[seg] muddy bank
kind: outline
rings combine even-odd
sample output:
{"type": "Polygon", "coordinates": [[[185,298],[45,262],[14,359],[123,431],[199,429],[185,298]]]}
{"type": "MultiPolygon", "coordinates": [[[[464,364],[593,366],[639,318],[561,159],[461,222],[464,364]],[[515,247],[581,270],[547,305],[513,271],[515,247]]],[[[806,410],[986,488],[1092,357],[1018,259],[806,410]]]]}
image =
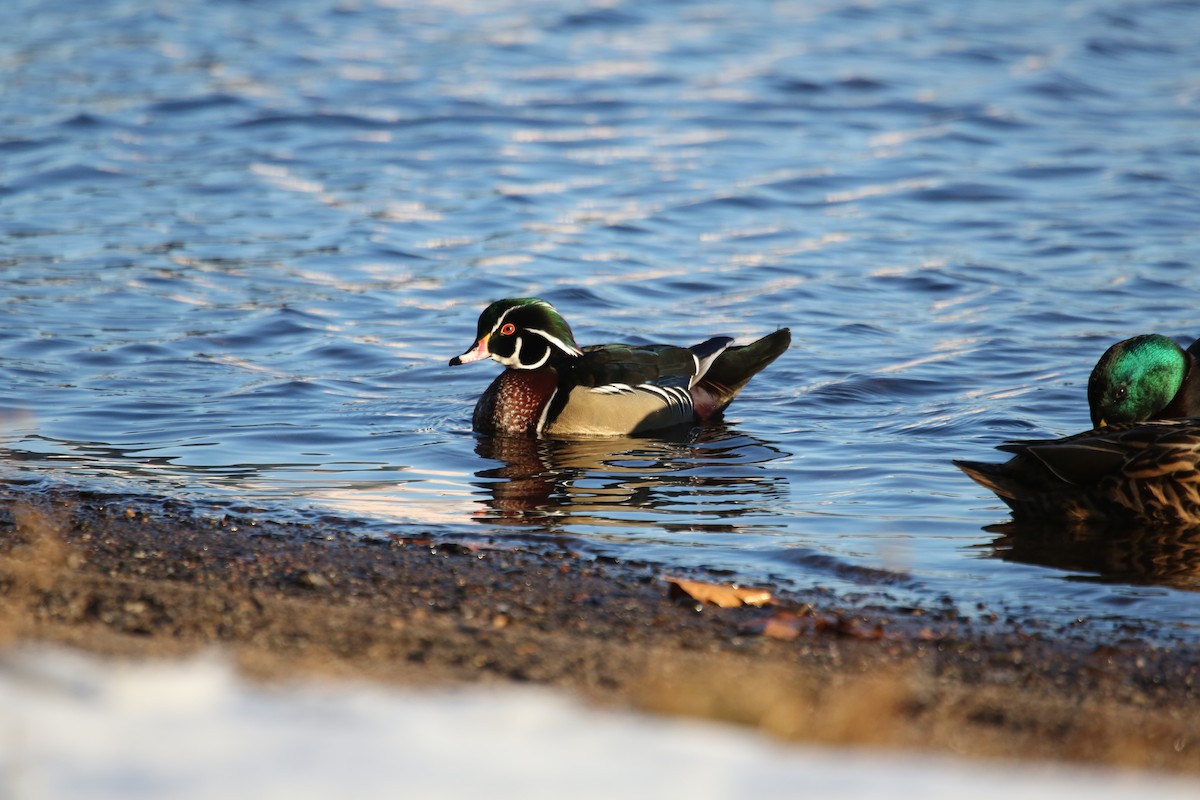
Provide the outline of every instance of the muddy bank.
{"type": "Polygon", "coordinates": [[[570,689],[600,703],[737,721],[791,740],[908,748],[973,755],[1120,764],[1200,774],[1200,649],[1192,644],[1152,647],[1134,633],[1108,642],[981,616],[967,620],[937,609],[863,607],[829,595],[779,595],[766,607],[718,608],[673,595],[655,566],[598,561],[576,554],[562,540],[503,549],[439,543],[414,534],[381,541],[357,537],[353,530],[204,516],[187,507],[154,501],[9,489],[0,499],[0,644],[26,640],[60,643],[107,655],[174,656],[219,647],[250,674],[267,679],[304,675],[348,676],[404,684],[530,682],[570,689]]]}

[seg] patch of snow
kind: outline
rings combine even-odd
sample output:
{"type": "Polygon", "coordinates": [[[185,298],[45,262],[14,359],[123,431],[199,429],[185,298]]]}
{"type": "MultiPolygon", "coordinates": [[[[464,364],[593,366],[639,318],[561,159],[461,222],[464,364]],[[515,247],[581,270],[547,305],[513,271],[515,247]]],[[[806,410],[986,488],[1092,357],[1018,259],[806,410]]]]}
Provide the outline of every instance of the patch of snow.
{"type": "Polygon", "coordinates": [[[654,798],[835,797],[847,800],[959,800],[964,796],[984,800],[1102,800],[1148,795],[1163,800],[1200,798],[1200,781],[1148,773],[958,760],[942,757],[792,745],[774,741],[752,731],[714,723],[594,709],[562,693],[536,688],[401,689],[348,682],[257,683],[241,677],[220,657],[160,662],[110,662],[61,650],[23,647],[0,653],[0,798],[176,798],[399,798],[654,798]]]}

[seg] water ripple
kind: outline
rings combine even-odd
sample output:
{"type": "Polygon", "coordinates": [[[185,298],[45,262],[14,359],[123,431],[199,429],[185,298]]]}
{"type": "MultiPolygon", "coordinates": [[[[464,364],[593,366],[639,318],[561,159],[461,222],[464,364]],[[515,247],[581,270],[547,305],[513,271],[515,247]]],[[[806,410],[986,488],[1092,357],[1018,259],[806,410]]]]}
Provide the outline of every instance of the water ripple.
{"type": "MultiPolygon", "coordinates": [[[[1089,424],[1084,394],[1089,368],[1112,341],[1152,329],[1189,340],[1200,300],[1195,213],[1200,162],[1195,7],[1169,2],[953,4],[946,1],[807,4],[510,2],[441,5],[299,0],[283,15],[269,3],[100,3],[83,16],[70,4],[15,0],[0,7],[4,70],[1,202],[0,440],[8,473],[293,511],[426,526],[444,535],[566,534],[597,548],[800,584],[886,585],[889,592],[998,604],[1009,597],[1066,619],[1097,610],[1185,622],[1193,616],[1187,563],[1139,574],[1134,544],[1114,550],[1132,566],[1106,583],[1074,580],[1104,565],[982,530],[1006,518],[1002,507],[952,468],[951,457],[986,458],[1003,439],[1068,434],[1089,424]],[[667,439],[503,452],[470,436],[470,410],[496,367],[445,367],[470,341],[482,305],[509,295],[545,295],[565,312],[580,342],[695,342],[719,333],[746,341],[787,324],[795,344],[732,405],[724,427],[667,439]],[[1121,580],[1170,584],[1126,603],[1121,580]]],[[[1193,548],[1154,541],[1152,550],[1185,561],[1193,548]]]]}

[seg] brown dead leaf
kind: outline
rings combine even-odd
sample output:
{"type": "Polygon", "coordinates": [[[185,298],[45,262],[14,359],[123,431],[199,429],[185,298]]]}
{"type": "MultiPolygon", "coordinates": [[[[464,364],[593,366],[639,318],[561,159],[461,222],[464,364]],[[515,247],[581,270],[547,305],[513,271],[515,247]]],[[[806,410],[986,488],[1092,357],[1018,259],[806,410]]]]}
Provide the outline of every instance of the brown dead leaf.
{"type": "Polygon", "coordinates": [[[762,634],[768,637],[787,641],[797,638],[800,632],[799,618],[783,619],[775,617],[765,621],[762,628],[762,634]]]}
{"type": "Polygon", "coordinates": [[[685,597],[701,602],[710,603],[723,608],[739,607],[743,605],[760,606],[771,602],[771,594],[768,590],[730,585],[724,585],[668,577],[664,579],[670,584],[669,595],[674,598],[685,597]]]}

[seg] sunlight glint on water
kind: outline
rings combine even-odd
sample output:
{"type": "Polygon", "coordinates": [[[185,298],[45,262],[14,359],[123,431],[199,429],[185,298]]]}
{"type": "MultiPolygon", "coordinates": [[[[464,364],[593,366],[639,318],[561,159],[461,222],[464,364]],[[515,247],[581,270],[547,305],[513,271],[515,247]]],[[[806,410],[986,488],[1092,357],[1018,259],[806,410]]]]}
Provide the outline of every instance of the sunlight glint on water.
{"type": "Polygon", "coordinates": [[[1003,439],[1070,434],[1088,425],[1083,385],[1093,362],[1112,341],[1152,329],[1186,339],[1198,334],[1200,239],[1195,222],[1200,181],[1198,9],[1175,3],[1011,3],[993,9],[946,2],[784,4],[295,2],[288,7],[188,0],[164,6],[129,0],[88,8],[21,0],[0,8],[6,89],[0,101],[0,268],[0,430],[8,478],[182,498],[200,505],[303,518],[331,514],[365,520],[369,536],[408,531],[467,537],[566,536],[583,549],[807,587],[828,586],[1012,612],[1034,620],[1162,620],[1165,635],[1193,635],[1199,569],[1168,542],[1111,543],[1064,555],[1010,542],[984,527],[1008,519],[1005,509],[951,466],[951,457],[986,458],[1003,439]],[[564,312],[581,342],[695,342],[718,333],[749,339],[789,325],[794,347],[747,388],[722,426],[676,438],[580,443],[490,443],[469,434],[470,411],[495,365],[445,366],[471,342],[477,314],[493,298],[544,295],[564,312]],[[1148,568],[1137,552],[1165,552],[1148,568]]]}

